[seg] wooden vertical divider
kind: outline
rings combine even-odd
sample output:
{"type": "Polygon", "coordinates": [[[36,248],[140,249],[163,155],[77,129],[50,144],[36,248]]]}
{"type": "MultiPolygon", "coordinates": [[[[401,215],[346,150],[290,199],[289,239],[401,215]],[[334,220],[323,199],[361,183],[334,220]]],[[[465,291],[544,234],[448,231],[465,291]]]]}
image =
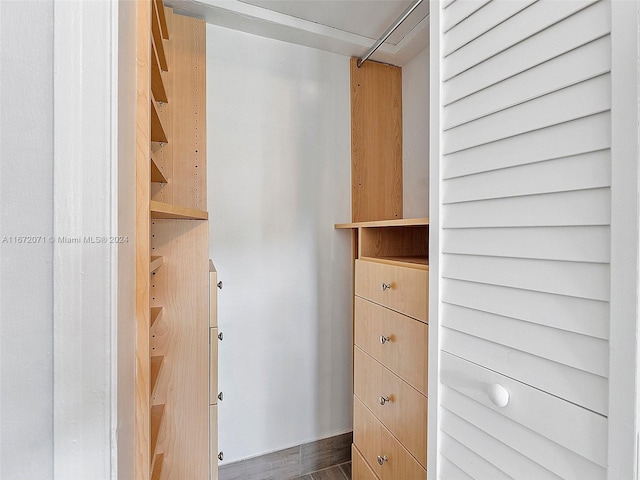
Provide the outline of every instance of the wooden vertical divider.
{"type": "Polygon", "coordinates": [[[150,107],[151,97],[150,78],[151,70],[150,66],[151,52],[150,34],[151,26],[151,3],[141,0],[137,4],[137,52],[136,137],[136,314],[136,375],[135,398],[135,480],[150,480],[149,466],[151,461],[150,452],[150,369],[148,336],[150,321],[149,290],[149,274],[150,268],[149,231],[150,213],[149,209],[150,193],[150,130],[151,116],[150,107]]]}
{"type": "Polygon", "coordinates": [[[175,33],[173,37],[172,78],[173,140],[172,145],[174,162],[180,162],[178,167],[174,165],[171,181],[174,204],[201,210],[207,210],[206,184],[206,25],[203,21],[174,14],[172,29],[175,33]]]}
{"type": "Polygon", "coordinates": [[[402,69],[398,67],[367,61],[358,69],[356,58],[351,58],[351,67],[352,179],[352,222],[399,219],[403,217],[402,161],[402,69]]]}

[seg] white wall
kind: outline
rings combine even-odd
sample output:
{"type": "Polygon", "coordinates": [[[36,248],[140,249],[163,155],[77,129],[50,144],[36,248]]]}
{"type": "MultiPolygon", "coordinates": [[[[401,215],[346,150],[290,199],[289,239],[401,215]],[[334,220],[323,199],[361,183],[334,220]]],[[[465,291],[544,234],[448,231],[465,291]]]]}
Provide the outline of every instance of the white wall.
{"type": "Polygon", "coordinates": [[[135,112],[135,56],[125,46],[135,35],[135,18],[127,16],[128,3],[121,12],[115,2],[19,2],[0,2],[0,457],[0,477],[4,480],[24,479],[57,480],[132,478],[133,460],[134,300],[133,281],[135,269],[133,243],[63,243],[58,237],[108,237],[120,235],[133,239],[135,194],[133,124],[135,112]],[[118,33],[123,44],[118,55],[111,55],[118,33]],[[119,98],[116,74],[122,73],[119,98]],[[14,243],[25,236],[35,243],[14,243]]]}
{"type": "Polygon", "coordinates": [[[352,358],[350,233],[333,229],[333,224],[350,220],[350,150],[349,61],[347,57],[207,25],[208,191],[211,232],[211,254],[225,288],[219,294],[219,324],[224,336],[219,355],[219,386],[225,396],[219,407],[219,444],[228,462],[351,431],[352,413],[352,358]]]}
{"type": "Polygon", "coordinates": [[[428,217],[429,206],[429,61],[430,61],[428,47],[402,67],[403,93],[403,214],[404,218],[428,217]]]}
{"type": "Polygon", "coordinates": [[[24,479],[53,479],[53,395],[52,318],[53,300],[52,277],[52,246],[45,240],[53,233],[53,47],[53,2],[4,2],[0,3],[0,334],[0,478],[5,480],[24,479]],[[24,244],[8,243],[13,236],[44,236],[45,243],[24,244]]]}

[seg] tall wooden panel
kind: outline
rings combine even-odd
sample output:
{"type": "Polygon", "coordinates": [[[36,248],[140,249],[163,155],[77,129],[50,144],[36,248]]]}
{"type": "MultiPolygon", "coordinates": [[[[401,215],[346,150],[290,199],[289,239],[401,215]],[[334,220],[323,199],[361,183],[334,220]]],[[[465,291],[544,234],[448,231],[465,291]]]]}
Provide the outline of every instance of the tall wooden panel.
{"type": "Polygon", "coordinates": [[[206,196],[206,104],[205,100],[206,86],[205,80],[206,66],[206,25],[204,21],[174,14],[173,21],[174,38],[173,43],[173,147],[173,203],[205,211],[207,207],[206,196]]]}
{"type": "Polygon", "coordinates": [[[208,226],[206,221],[182,220],[152,220],[153,235],[151,244],[153,253],[164,257],[164,263],[151,283],[151,306],[162,306],[163,312],[157,328],[164,331],[167,339],[164,365],[151,404],[166,404],[163,432],[159,435],[157,451],[165,454],[162,480],[208,479],[208,417],[209,413],[208,390],[209,365],[208,310],[208,226]]]}
{"type": "Polygon", "coordinates": [[[179,16],[164,7],[162,0],[139,0],[138,40],[137,211],[137,356],[136,403],[136,480],[206,480],[209,472],[209,415],[208,384],[209,372],[208,227],[206,203],[205,126],[205,65],[204,44],[205,26],[202,20],[179,16]]]}
{"type": "Polygon", "coordinates": [[[137,5],[137,58],[136,153],[136,305],[136,333],[137,337],[136,352],[135,426],[136,438],[135,474],[137,480],[148,480],[150,476],[150,445],[149,441],[150,423],[150,377],[149,344],[144,340],[148,337],[150,319],[149,302],[149,269],[150,261],[149,244],[150,158],[150,72],[151,45],[150,41],[151,7],[150,2],[140,1],[137,5]]]}
{"type": "Polygon", "coordinates": [[[351,154],[352,164],[352,222],[399,219],[403,217],[402,162],[402,68],[368,61],[359,68],[354,57],[351,61],[351,104],[352,146],[351,154]]]}

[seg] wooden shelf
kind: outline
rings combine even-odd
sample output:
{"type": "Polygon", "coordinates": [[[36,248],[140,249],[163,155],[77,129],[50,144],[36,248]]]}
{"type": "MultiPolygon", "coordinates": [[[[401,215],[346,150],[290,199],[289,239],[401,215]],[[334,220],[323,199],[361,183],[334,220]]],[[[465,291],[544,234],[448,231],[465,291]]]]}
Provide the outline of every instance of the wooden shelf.
{"type": "Polygon", "coordinates": [[[162,469],[164,457],[164,453],[160,453],[156,455],[155,455],[151,472],[151,480],[160,480],[161,476],[162,469]]]}
{"type": "Polygon", "coordinates": [[[208,212],[186,207],[182,207],[155,201],[150,201],[151,217],[153,219],[181,219],[204,220],[208,220],[208,212]]]}
{"type": "Polygon", "coordinates": [[[350,229],[364,227],[382,227],[405,226],[425,226],[429,225],[429,220],[426,216],[422,218],[401,219],[389,220],[373,221],[349,223],[335,224],[333,228],[340,229],[350,229]]]}
{"type": "Polygon", "coordinates": [[[168,99],[165,86],[165,81],[163,73],[160,68],[160,64],[158,54],[155,45],[152,41],[151,64],[151,89],[157,101],[167,103],[168,99]]]}
{"type": "Polygon", "coordinates": [[[151,182],[156,183],[168,183],[168,180],[164,174],[160,169],[157,164],[155,157],[155,153],[151,149],[151,182]]]}
{"type": "Polygon", "coordinates": [[[158,111],[156,102],[154,98],[152,92],[151,107],[151,142],[157,142],[168,143],[168,138],[158,111]]]}
{"type": "Polygon", "coordinates": [[[162,37],[165,39],[169,39],[169,35],[167,22],[164,8],[162,0],[155,0],[158,13],[158,16],[161,29],[162,37]]]}
{"type": "Polygon", "coordinates": [[[136,354],[140,361],[140,375],[136,375],[136,454],[135,479],[159,480],[169,477],[186,480],[208,478],[208,379],[209,350],[207,293],[209,285],[200,268],[207,262],[208,222],[194,220],[207,220],[206,203],[206,145],[205,141],[206,71],[206,23],[202,20],[176,14],[160,0],[137,2],[136,75],[138,98],[144,101],[136,116],[136,177],[136,258],[150,258],[149,275],[139,271],[136,277],[136,354]]]}
{"type": "Polygon", "coordinates": [[[158,438],[161,427],[164,414],[165,404],[160,405],[155,405],[151,407],[150,417],[151,427],[151,446],[150,451],[153,458],[156,452],[155,453],[158,438]]]}
{"type": "Polygon", "coordinates": [[[419,256],[394,256],[372,257],[364,256],[360,259],[364,260],[387,264],[392,265],[416,268],[425,270],[429,270],[429,261],[427,257],[419,256]]]}
{"type": "Polygon", "coordinates": [[[150,324],[150,328],[154,328],[153,327],[155,323],[162,315],[163,308],[161,307],[151,307],[150,324]]]}
{"type": "MultiPolygon", "coordinates": [[[[157,51],[160,68],[164,71],[168,71],[168,65],[165,52],[164,47],[161,30],[161,22],[159,16],[160,16],[158,6],[154,0],[152,3],[152,18],[151,22],[152,30],[152,43],[154,44],[157,51]]],[[[164,16],[164,10],[163,13],[164,16]]]]}
{"type": "Polygon", "coordinates": [[[151,376],[150,391],[151,397],[153,397],[158,378],[164,361],[164,356],[151,356],[150,359],[150,368],[151,376]]]}
{"type": "Polygon", "coordinates": [[[163,263],[165,259],[161,256],[151,256],[150,265],[150,273],[152,273],[156,271],[163,263]]]}

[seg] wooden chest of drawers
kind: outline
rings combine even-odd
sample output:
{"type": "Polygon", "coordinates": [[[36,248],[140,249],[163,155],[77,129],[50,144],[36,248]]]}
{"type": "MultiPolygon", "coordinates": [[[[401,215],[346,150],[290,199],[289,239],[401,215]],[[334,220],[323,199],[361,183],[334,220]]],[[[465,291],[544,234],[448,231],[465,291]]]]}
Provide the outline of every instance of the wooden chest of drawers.
{"type": "Polygon", "coordinates": [[[358,249],[354,264],[354,438],[352,465],[353,480],[425,480],[427,463],[428,279],[427,243],[428,231],[427,223],[415,225],[395,225],[393,220],[386,226],[369,228],[365,225],[358,228],[356,239],[358,249]]]}

